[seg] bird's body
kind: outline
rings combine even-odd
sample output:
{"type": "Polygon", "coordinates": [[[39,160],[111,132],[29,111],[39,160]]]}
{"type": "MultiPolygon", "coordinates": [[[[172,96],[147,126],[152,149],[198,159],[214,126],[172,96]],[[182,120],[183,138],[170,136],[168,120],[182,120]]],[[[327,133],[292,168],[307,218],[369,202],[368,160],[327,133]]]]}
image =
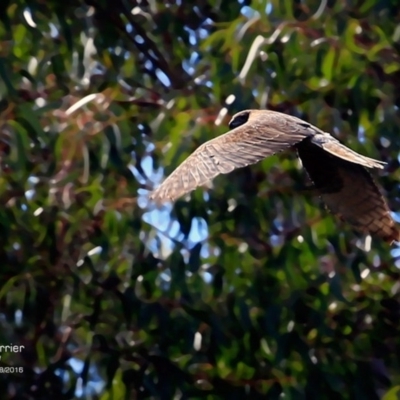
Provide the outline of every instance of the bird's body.
{"type": "Polygon", "coordinates": [[[202,185],[207,183],[219,174],[226,174],[237,168],[246,166],[291,147],[295,147],[304,167],[322,198],[329,208],[360,231],[378,236],[391,243],[400,239],[400,231],[396,228],[387,205],[377,186],[366,168],[383,168],[384,163],[361,155],[346,147],[329,134],[298,118],[278,112],[263,110],[245,110],[235,115],[229,124],[230,131],[203,144],[191,155],[149,196],[157,202],[172,201],[202,185]]]}

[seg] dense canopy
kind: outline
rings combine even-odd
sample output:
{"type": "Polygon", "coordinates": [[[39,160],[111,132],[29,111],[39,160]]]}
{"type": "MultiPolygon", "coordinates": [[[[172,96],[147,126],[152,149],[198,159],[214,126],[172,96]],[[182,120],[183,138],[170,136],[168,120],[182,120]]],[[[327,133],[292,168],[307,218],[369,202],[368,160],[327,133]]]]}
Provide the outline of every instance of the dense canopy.
{"type": "Polygon", "coordinates": [[[231,116],[243,109],[268,109],[297,116],[331,134],[356,152],[387,163],[387,167],[372,174],[382,186],[394,219],[399,222],[400,76],[400,16],[397,0],[336,1],[332,0],[179,1],[85,0],[59,1],[5,0],[0,2],[0,395],[9,399],[339,399],[397,399],[400,392],[400,249],[358,233],[323,210],[323,205],[305,189],[307,178],[294,153],[272,156],[257,164],[215,178],[212,191],[202,187],[172,204],[157,207],[147,197],[200,144],[227,131],[231,116]]]}

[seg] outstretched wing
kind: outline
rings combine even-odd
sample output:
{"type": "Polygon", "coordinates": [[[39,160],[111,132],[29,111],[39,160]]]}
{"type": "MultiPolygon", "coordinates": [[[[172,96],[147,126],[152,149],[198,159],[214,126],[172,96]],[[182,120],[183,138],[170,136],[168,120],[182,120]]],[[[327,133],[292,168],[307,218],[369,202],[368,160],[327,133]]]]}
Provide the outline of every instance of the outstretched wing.
{"type": "Polygon", "coordinates": [[[340,142],[327,133],[323,132],[322,134],[316,135],[311,138],[312,143],[320,147],[325,151],[333,155],[342,159],[350,162],[359,164],[369,168],[378,168],[382,169],[386,163],[381,161],[376,160],[359,154],[340,143],[340,142]]]}
{"type": "Polygon", "coordinates": [[[312,140],[305,140],[297,146],[298,153],[307,172],[323,200],[331,211],[353,225],[355,229],[381,238],[390,243],[400,240],[400,233],[391,217],[389,209],[378,187],[367,170],[363,166],[338,158],[312,143],[312,140]]]}
{"type": "Polygon", "coordinates": [[[219,174],[226,174],[237,168],[244,167],[257,162],[266,157],[270,156],[294,145],[307,137],[315,134],[313,127],[296,118],[277,113],[255,110],[257,111],[246,111],[236,114],[230,125],[234,129],[223,135],[209,141],[202,145],[181,164],[149,197],[158,202],[172,201],[202,185],[207,183],[219,174]]]}

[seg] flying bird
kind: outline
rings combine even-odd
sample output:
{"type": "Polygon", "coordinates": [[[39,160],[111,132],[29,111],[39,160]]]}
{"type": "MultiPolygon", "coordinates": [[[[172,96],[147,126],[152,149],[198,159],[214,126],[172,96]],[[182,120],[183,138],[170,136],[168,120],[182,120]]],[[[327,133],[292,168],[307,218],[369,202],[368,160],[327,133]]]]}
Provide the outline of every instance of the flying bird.
{"type": "Polygon", "coordinates": [[[393,220],[386,202],[366,167],[382,169],[385,163],[359,154],[346,147],[328,133],[296,117],[270,110],[244,110],[234,115],[229,124],[230,131],[203,144],[196,150],[154,191],[150,194],[150,198],[159,203],[175,200],[179,197],[210,181],[219,174],[227,174],[237,168],[245,167],[291,147],[295,148],[317,192],[330,210],[335,214],[352,225],[356,230],[379,237],[388,242],[399,241],[400,233],[393,220]]]}

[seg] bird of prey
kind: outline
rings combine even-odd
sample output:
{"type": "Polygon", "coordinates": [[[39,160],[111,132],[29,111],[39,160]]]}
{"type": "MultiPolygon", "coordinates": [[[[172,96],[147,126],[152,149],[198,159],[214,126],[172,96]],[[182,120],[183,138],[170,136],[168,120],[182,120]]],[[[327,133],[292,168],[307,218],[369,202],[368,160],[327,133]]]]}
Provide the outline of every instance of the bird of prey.
{"type": "Polygon", "coordinates": [[[203,144],[195,151],[154,191],[150,194],[150,198],[158,203],[173,201],[179,197],[210,181],[219,174],[227,174],[235,169],[247,166],[291,147],[295,148],[317,192],[332,212],[352,225],[356,230],[379,237],[388,242],[399,241],[400,233],[393,220],[386,202],[379,189],[366,168],[382,168],[385,163],[359,154],[346,147],[328,133],[296,117],[281,113],[267,110],[245,110],[234,115],[229,124],[230,131],[203,144]]]}

